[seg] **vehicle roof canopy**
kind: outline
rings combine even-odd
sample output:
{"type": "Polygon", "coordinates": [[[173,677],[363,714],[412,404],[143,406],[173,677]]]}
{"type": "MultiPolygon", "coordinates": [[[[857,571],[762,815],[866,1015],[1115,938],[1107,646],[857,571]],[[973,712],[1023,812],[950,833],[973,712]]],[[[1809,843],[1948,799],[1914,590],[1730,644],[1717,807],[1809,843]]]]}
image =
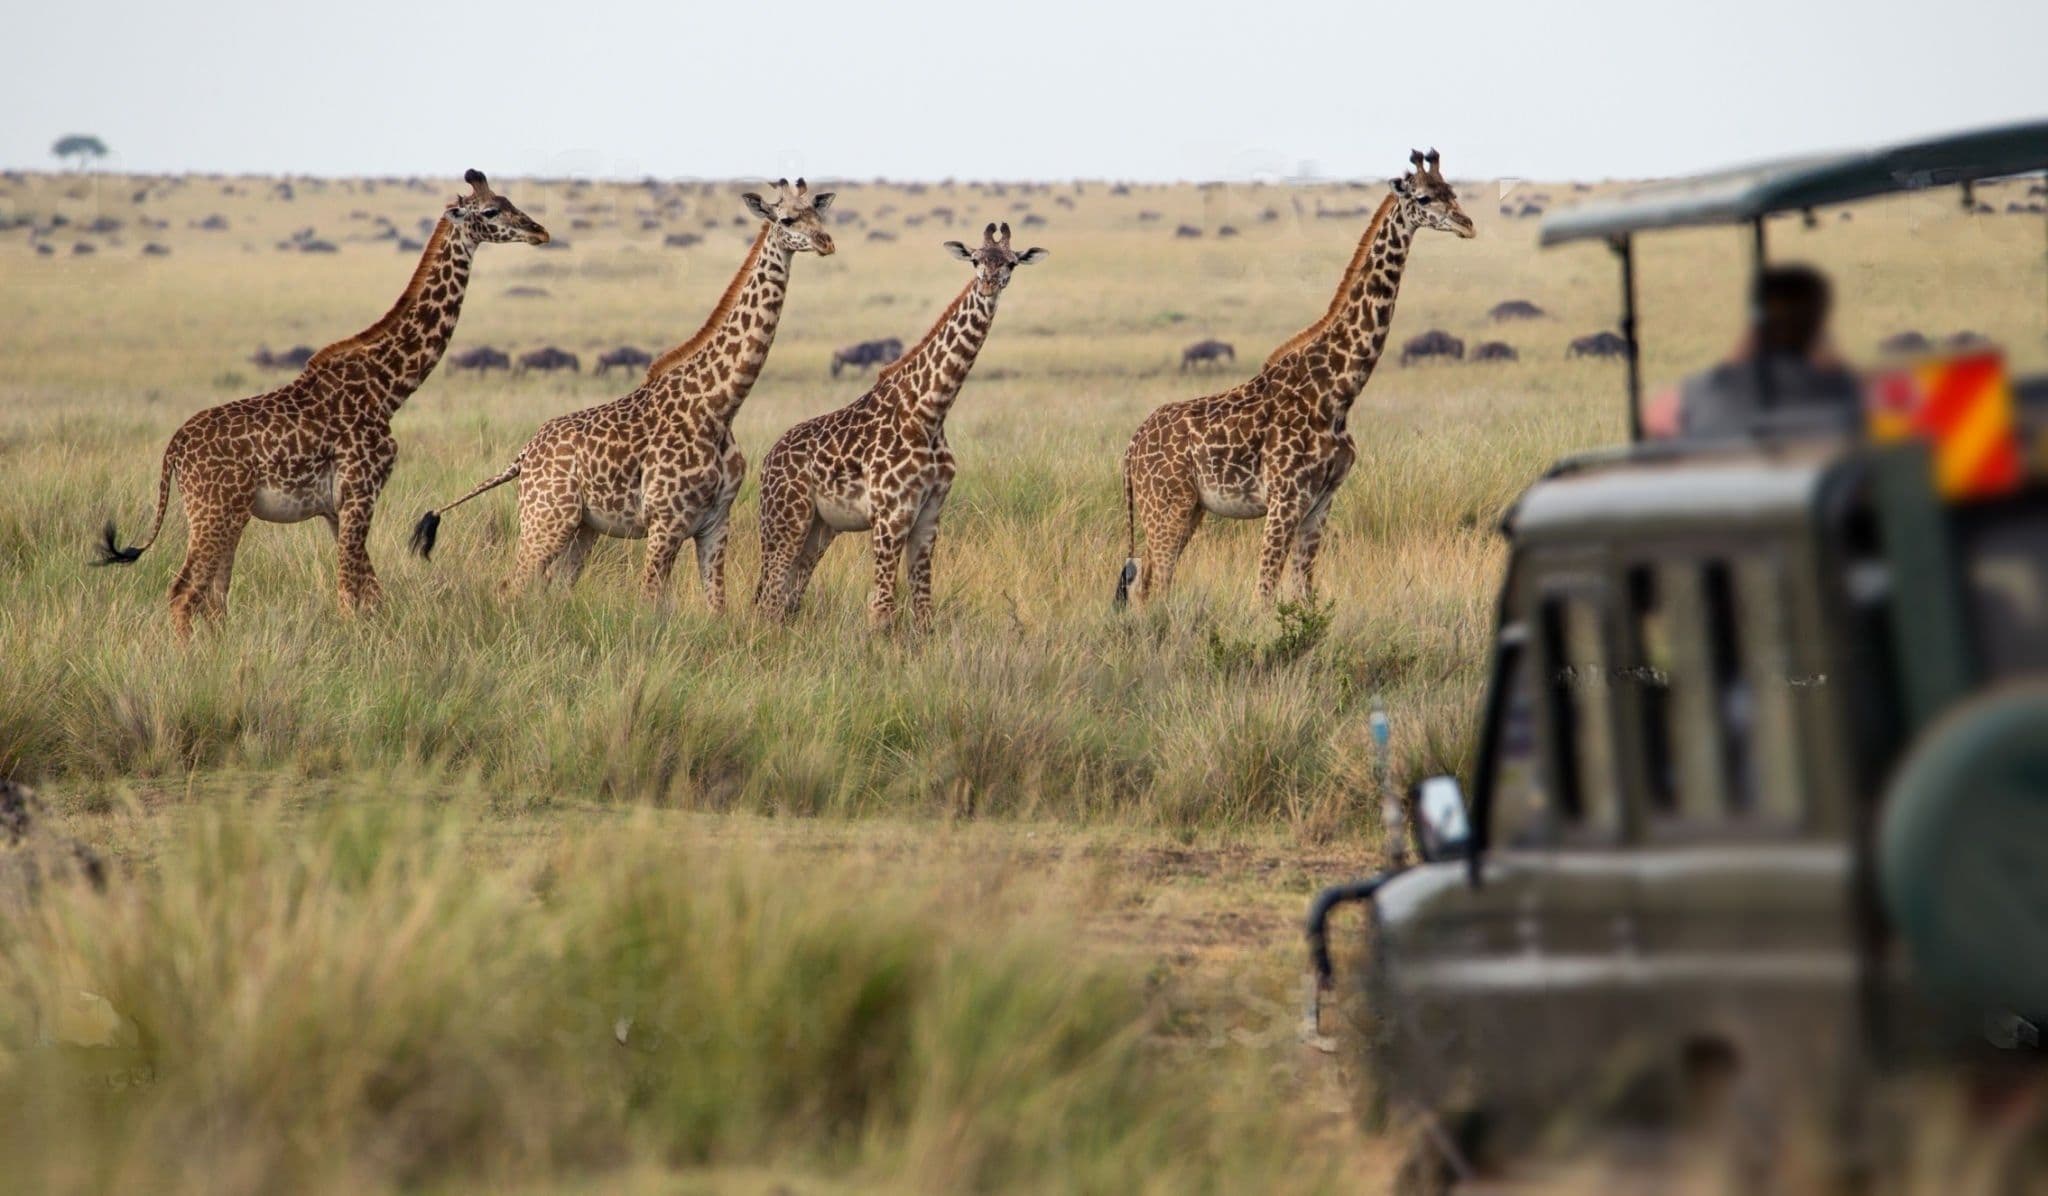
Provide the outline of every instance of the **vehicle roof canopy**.
{"type": "Polygon", "coordinates": [[[1674,535],[1700,531],[1725,534],[1803,527],[1810,519],[1826,479],[1844,461],[1843,453],[1820,445],[1768,451],[1730,443],[1689,457],[1666,451],[1598,453],[1566,461],[1523,493],[1505,521],[1516,543],[1525,546],[1556,540],[1579,542],[1589,535],[1663,542],[1674,535]]]}
{"type": "Polygon", "coordinates": [[[1616,238],[1644,230],[1749,222],[1773,213],[1852,201],[1895,192],[2007,176],[2048,168],[2048,120],[1966,132],[1879,149],[1792,158],[1646,186],[1554,213],[1542,224],[1541,243],[1546,246],[1592,238],[1616,238]]]}

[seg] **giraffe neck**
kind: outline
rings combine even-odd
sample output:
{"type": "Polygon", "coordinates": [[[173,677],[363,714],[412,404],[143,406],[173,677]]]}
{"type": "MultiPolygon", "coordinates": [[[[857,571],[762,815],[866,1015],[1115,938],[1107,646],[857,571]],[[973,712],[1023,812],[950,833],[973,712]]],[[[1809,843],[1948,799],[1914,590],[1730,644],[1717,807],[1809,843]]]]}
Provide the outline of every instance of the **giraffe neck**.
{"type": "Polygon", "coordinates": [[[1340,423],[1369,378],[1384,349],[1414,230],[1391,194],[1381,204],[1366,229],[1324,316],[1274,352],[1266,364],[1269,369],[1286,361],[1308,373],[1313,398],[1340,423]]]}
{"type": "Polygon", "coordinates": [[[648,376],[665,402],[684,404],[728,422],[736,415],[762,370],[776,334],[787,290],[793,252],[772,235],[772,226],[764,223],[746,258],[702,328],[688,340],[652,363],[648,376]]]}
{"type": "Polygon", "coordinates": [[[424,382],[443,355],[459,316],[470,275],[475,245],[468,235],[445,217],[436,225],[407,288],[387,314],[361,333],[325,347],[308,362],[308,371],[323,365],[340,370],[345,384],[360,388],[366,402],[391,417],[424,382]]]}
{"type": "Polygon", "coordinates": [[[993,321],[999,292],[984,292],[978,279],[970,281],[920,342],[896,362],[884,368],[875,388],[892,396],[915,423],[936,431],[942,424],[986,340],[993,321]]]}

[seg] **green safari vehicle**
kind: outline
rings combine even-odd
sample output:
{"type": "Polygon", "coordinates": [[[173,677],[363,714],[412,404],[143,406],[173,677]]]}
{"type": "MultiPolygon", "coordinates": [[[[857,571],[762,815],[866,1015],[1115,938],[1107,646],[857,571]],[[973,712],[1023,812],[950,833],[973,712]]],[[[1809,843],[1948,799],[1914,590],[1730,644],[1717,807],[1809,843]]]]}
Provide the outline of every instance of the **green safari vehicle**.
{"type": "MultiPolygon", "coordinates": [[[[1310,907],[1311,1033],[1343,1011],[1340,1044],[1380,1101],[1420,1115],[1430,1175],[1456,1178],[1529,1141],[1563,1109],[1654,1113],[1702,1082],[1816,1110],[1844,1140],[1873,1137],[1860,1103],[1885,1080],[1931,1068],[2012,1077],[2037,1062],[2048,1015],[2048,563],[2048,483],[2026,471],[1988,492],[1950,493],[1939,442],[1850,431],[1774,426],[1767,414],[1739,436],[1645,441],[1638,416],[1631,445],[1561,461],[1527,489],[1501,521],[1510,546],[1468,796],[1456,777],[1429,778],[1411,790],[1396,863],[1383,874],[1324,890],[1310,907]],[[1366,933],[1340,977],[1327,942],[1332,910],[1366,902],[1366,933]]],[[[1620,259],[1631,412],[1640,412],[1631,238],[1648,230],[1714,224],[1751,225],[1756,269],[1766,266],[1765,217],[1924,187],[1960,186],[2048,168],[2048,121],[1698,178],[1595,201],[1548,218],[1543,244],[1603,239],[1620,259]]],[[[2023,467],[2048,416],[2048,378],[2007,379],[1993,369],[1980,388],[2006,405],[2012,450],[2023,467]]]]}

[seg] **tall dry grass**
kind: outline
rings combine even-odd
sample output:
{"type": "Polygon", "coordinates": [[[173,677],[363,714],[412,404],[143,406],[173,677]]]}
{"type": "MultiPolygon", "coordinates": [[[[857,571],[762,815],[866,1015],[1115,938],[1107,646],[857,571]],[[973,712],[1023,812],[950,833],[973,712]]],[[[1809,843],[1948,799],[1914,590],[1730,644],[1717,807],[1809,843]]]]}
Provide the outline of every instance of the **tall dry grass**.
{"type": "Polygon", "coordinates": [[[107,892],[57,887],[0,927],[0,1155],[10,1191],[233,1192],[604,1188],[639,1177],[714,1180],[755,1169],[788,1181],[876,1191],[1321,1191],[1336,1187],[1330,1165],[1296,1155],[1310,1122],[1252,1052],[1176,1046],[1169,995],[1118,965],[1075,955],[1061,898],[1032,876],[949,869],[937,876],[880,878],[853,860],[784,859],[730,845],[717,852],[657,832],[644,817],[590,827],[572,839],[508,843],[464,803],[441,805],[405,797],[292,807],[225,796],[150,839],[147,866],[119,868],[107,892]]]}

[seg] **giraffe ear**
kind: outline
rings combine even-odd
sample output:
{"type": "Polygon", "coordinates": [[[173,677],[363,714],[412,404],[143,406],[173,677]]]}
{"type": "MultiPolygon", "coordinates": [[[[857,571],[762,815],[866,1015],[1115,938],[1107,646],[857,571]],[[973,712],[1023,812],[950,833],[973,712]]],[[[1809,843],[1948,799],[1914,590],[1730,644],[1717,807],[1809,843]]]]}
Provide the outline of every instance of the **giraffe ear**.
{"type": "Polygon", "coordinates": [[[1049,256],[1049,251],[1040,247],[1033,247],[1028,249],[1017,258],[1017,265],[1032,264],[1043,260],[1049,256]]]}
{"type": "Polygon", "coordinates": [[[773,211],[760,194],[753,192],[748,192],[741,195],[743,203],[749,211],[764,220],[772,220],[776,218],[773,211]]]}
{"type": "Polygon", "coordinates": [[[822,215],[830,206],[835,198],[836,192],[818,193],[812,197],[812,206],[815,213],[822,215]]]}
{"type": "Polygon", "coordinates": [[[963,243],[958,241],[946,241],[943,245],[951,255],[964,261],[973,261],[973,255],[963,243]]]}
{"type": "Polygon", "coordinates": [[[1389,187],[1394,193],[1406,198],[1410,193],[1409,183],[1405,176],[1397,176],[1389,180],[1389,187]]]}

